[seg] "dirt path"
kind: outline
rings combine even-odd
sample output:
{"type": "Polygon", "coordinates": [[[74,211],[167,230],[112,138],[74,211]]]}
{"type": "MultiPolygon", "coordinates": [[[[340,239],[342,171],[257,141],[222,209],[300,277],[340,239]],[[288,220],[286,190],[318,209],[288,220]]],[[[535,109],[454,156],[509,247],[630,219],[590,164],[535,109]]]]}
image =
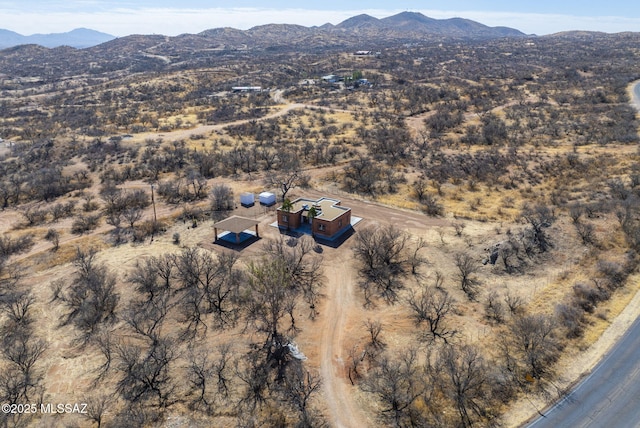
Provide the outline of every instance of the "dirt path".
{"type": "Polygon", "coordinates": [[[193,128],[177,130],[169,132],[148,132],[134,135],[135,140],[143,141],[160,138],[166,141],[175,141],[187,139],[192,136],[201,135],[216,131],[220,131],[228,127],[244,124],[254,121],[263,121],[283,116],[296,109],[310,109],[350,113],[350,110],[337,109],[330,107],[299,103],[289,103],[283,96],[283,90],[276,90],[272,96],[279,105],[273,107],[278,110],[259,118],[253,119],[246,119],[212,125],[198,125],[193,128]]]}
{"type": "Polygon", "coordinates": [[[321,359],[320,371],[323,382],[323,395],[327,405],[329,421],[333,427],[348,427],[359,428],[371,425],[359,407],[354,401],[349,389],[354,388],[345,377],[345,366],[347,358],[344,343],[344,333],[349,320],[349,314],[354,308],[354,284],[353,273],[341,268],[335,268],[325,272],[327,279],[327,285],[325,291],[326,306],[323,312],[324,318],[318,327],[322,332],[319,354],[321,359]]]}

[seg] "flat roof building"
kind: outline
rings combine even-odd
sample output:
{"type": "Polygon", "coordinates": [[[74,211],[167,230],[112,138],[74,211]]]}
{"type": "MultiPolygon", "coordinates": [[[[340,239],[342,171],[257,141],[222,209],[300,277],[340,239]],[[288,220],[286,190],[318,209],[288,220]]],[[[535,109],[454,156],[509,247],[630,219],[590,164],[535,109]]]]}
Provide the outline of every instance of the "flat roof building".
{"type": "Polygon", "coordinates": [[[330,238],[341,232],[345,229],[351,226],[351,208],[340,206],[340,201],[335,199],[325,198],[316,199],[299,198],[291,202],[291,209],[285,210],[281,207],[277,209],[277,223],[279,228],[293,229],[297,229],[303,226],[310,227],[312,235],[321,237],[330,238]]]}

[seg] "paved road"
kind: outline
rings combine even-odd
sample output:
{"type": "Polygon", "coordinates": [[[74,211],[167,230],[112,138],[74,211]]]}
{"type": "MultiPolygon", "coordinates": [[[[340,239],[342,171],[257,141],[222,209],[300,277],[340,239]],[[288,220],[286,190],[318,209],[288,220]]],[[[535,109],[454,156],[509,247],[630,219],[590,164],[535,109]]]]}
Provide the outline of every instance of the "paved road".
{"type": "Polygon", "coordinates": [[[528,425],[529,428],[569,428],[588,427],[597,428],[601,427],[612,428],[640,427],[640,319],[636,319],[625,334],[588,376],[566,397],[554,406],[545,412],[545,417],[540,417],[528,425]]]}

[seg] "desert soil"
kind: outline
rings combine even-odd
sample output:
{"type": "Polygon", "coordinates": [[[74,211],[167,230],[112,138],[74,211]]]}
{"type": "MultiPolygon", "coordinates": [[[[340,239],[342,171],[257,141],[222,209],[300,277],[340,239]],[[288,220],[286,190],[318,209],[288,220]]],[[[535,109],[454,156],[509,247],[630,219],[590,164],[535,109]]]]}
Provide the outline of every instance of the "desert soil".
{"type": "MultiPolygon", "coordinates": [[[[320,400],[331,425],[337,427],[364,427],[377,425],[370,414],[363,411],[365,401],[370,399],[349,382],[346,364],[351,346],[363,337],[362,323],[371,315],[364,309],[361,294],[357,289],[356,276],[351,262],[350,239],[338,248],[324,247],[324,272],[326,277],[323,301],[319,308],[319,314],[315,321],[306,320],[302,323],[303,333],[298,339],[299,349],[309,357],[308,364],[320,372],[322,379],[322,395],[320,400]]],[[[560,389],[568,387],[590,371],[623,333],[640,314],[640,281],[634,276],[629,285],[627,299],[629,303],[597,341],[585,351],[563,356],[558,371],[563,374],[559,384],[560,389]]],[[[305,196],[314,197],[327,196],[342,200],[344,206],[351,207],[354,213],[364,219],[355,229],[372,224],[393,224],[418,236],[434,235],[437,229],[450,226],[451,219],[430,218],[415,212],[389,208],[373,202],[355,199],[339,192],[326,189],[322,191],[304,190],[305,196]]],[[[545,407],[545,402],[527,397],[513,404],[505,416],[505,426],[514,427],[519,426],[545,407]]],[[[205,126],[163,134],[163,138],[170,140],[185,138],[195,133],[201,134],[230,126],[226,124],[205,126]]],[[[277,230],[267,225],[273,221],[273,213],[257,212],[253,215],[261,220],[261,232],[264,237],[277,236],[277,230]]],[[[61,246],[67,245],[102,235],[110,228],[105,225],[90,234],[81,237],[65,234],[61,236],[61,246]]],[[[21,218],[17,211],[7,210],[0,215],[0,233],[4,233],[21,218]]],[[[185,244],[210,242],[212,236],[201,236],[202,230],[185,230],[180,229],[185,244]]],[[[138,248],[129,260],[109,261],[120,268],[138,257],[159,251],[158,247],[152,249],[145,246],[138,248]]],[[[50,249],[50,244],[40,240],[29,253],[16,257],[19,261],[50,249]]],[[[318,108],[302,104],[286,104],[268,118],[280,115],[297,108],[318,108]]],[[[174,226],[166,236],[159,239],[153,246],[159,246],[164,250],[169,250],[171,234],[181,226],[174,226]]],[[[52,276],[61,276],[60,267],[31,279],[36,282],[49,282],[52,276]]],[[[177,208],[158,203],[158,217],[164,217],[177,213],[177,208]]],[[[244,250],[249,254],[256,253],[258,244],[244,250]]],[[[55,227],[68,229],[68,224],[61,223],[55,227]]],[[[391,325],[388,332],[392,333],[395,326],[391,325]]],[[[634,98],[640,109],[640,99],[634,98]]],[[[396,329],[405,327],[397,324],[396,329]]]]}
{"type": "MultiPolygon", "coordinates": [[[[306,344],[317,347],[317,354],[309,354],[309,364],[319,367],[323,383],[322,397],[326,404],[326,413],[333,427],[358,428],[377,425],[369,414],[363,412],[361,403],[365,398],[358,387],[351,385],[348,376],[348,354],[353,344],[362,338],[363,330],[362,323],[373,315],[363,308],[363,300],[358,293],[350,248],[351,239],[337,249],[325,247],[323,264],[326,278],[324,292],[324,301],[319,310],[320,314],[314,322],[304,329],[300,344],[303,350],[306,344]]],[[[352,208],[353,212],[363,217],[363,221],[355,227],[358,228],[373,224],[392,224],[421,236],[436,227],[449,226],[448,220],[427,217],[418,213],[388,208],[368,201],[357,200],[315,191],[305,191],[305,195],[312,197],[330,196],[341,200],[342,205],[352,208]]],[[[387,330],[391,333],[396,326],[390,325],[387,330]]]]}

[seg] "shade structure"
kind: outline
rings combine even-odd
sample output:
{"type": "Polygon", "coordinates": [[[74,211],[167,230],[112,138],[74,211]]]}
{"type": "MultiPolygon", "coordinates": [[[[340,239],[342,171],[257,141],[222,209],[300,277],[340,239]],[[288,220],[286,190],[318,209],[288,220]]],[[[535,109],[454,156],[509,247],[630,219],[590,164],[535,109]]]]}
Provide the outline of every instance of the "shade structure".
{"type": "Polygon", "coordinates": [[[258,228],[259,221],[252,219],[240,216],[235,215],[228,218],[218,222],[214,224],[215,236],[215,240],[218,241],[218,229],[236,234],[236,242],[240,244],[240,234],[244,231],[253,228],[255,228],[256,237],[260,238],[259,237],[258,228]]]}

